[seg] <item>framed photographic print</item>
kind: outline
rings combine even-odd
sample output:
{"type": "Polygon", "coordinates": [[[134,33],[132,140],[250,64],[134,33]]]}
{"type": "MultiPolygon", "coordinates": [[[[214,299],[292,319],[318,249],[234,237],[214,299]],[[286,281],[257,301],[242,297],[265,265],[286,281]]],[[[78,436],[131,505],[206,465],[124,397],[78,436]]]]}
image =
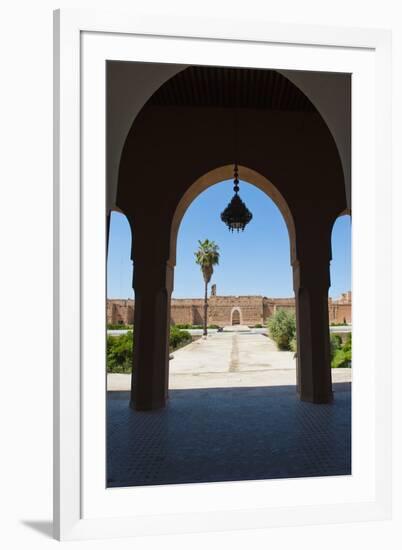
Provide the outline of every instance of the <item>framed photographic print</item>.
{"type": "Polygon", "coordinates": [[[391,489],[391,354],[378,344],[391,332],[390,34],[386,31],[282,25],[261,21],[147,17],[135,15],[70,10],[55,12],[55,415],[55,538],[72,539],[236,529],[380,519],[390,517],[391,489]]]}

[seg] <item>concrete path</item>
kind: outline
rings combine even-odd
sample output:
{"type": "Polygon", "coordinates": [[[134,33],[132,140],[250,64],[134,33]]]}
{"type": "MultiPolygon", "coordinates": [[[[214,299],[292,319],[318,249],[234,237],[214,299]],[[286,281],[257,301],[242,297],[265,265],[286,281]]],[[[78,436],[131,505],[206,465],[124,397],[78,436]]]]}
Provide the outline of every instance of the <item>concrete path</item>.
{"type": "MultiPolygon", "coordinates": [[[[173,353],[173,358],[170,362],[169,389],[175,389],[274,386],[296,385],[296,364],[293,352],[278,351],[274,342],[264,335],[251,331],[245,332],[239,330],[232,332],[220,332],[209,334],[206,339],[202,338],[173,353]]],[[[108,391],[130,390],[131,375],[119,374],[107,374],[108,391]]],[[[351,369],[332,369],[333,382],[349,382],[351,378],[351,369]]]]}

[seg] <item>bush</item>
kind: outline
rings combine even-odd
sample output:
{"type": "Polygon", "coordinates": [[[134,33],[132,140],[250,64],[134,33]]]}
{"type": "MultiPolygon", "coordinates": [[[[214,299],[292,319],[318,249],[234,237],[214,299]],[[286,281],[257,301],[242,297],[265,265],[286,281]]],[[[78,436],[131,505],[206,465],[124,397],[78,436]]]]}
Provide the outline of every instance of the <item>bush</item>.
{"type": "Polygon", "coordinates": [[[291,350],[291,343],[296,337],[296,321],[295,314],[291,311],[280,309],[268,321],[267,326],[270,336],[275,342],[280,350],[291,350]]]}
{"type": "Polygon", "coordinates": [[[297,341],[295,336],[290,342],[290,350],[296,353],[297,351],[297,341]]]}
{"type": "Polygon", "coordinates": [[[337,351],[341,349],[342,347],[342,339],[340,335],[336,334],[330,334],[330,354],[331,360],[333,359],[337,351]]]}
{"type": "Polygon", "coordinates": [[[352,335],[350,332],[347,337],[346,341],[343,345],[341,339],[339,335],[331,335],[331,368],[351,368],[352,364],[352,335]],[[332,342],[335,341],[335,336],[337,336],[338,346],[339,347],[333,348],[332,342]]]}
{"type": "Polygon", "coordinates": [[[263,325],[259,323],[255,325],[254,324],[254,328],[263,328],[263,325]]]}
{"type": "Polygon", "coordinates": [[[107,372],[122,373],[130,373],[132,369],[133,336],[133,332],[131,331],[126,332],[128,333],[117,336],[107,336],[107,372]]]}
{"type": "Polygon", "coordinates": [[[213,324],[207,326],[209,327],[207,328],[212,329],[219,329],[219,325],[213,324]]]}
{"type": "MultiPolygon", "coordinates": [[[[133,333],[131,330],[126,333],[118,336],[107,336],[107,372],[112,373],[131,373],[132,369],[133,341],[133,333]]],[[[192,338],[190,333],[179,329],[173,326],[170,330],[169,347],[171,352],[191,342],[192,338]]]]}
{"type": "Polygon", "coordinates": [[[191,334],[187,331],[180,329],[173,325],[170,330],[170,337],[169,342],[170,350],[173,351],[191,342],[192,340],[191,334]]]}
{"type": "Polygon", "coordinates": [[[108,324],[107,327],[108,330],[133,330],[133,325],[117,324],[108,324]]]}
{"type": "Polygon", "coordinates": [[[352,347],[352,333],[348,333],[346,341],[343,347],[343,350],[346,351],[351,351],[352,347]]]}
{"type": "Polygon", "coordinates": [[[332,368],[351,368],[351,350],[347,351],[343,350],[345,349],[339,349],[341,350],[337,350],[332,360],[331,365],[332,368]]]}

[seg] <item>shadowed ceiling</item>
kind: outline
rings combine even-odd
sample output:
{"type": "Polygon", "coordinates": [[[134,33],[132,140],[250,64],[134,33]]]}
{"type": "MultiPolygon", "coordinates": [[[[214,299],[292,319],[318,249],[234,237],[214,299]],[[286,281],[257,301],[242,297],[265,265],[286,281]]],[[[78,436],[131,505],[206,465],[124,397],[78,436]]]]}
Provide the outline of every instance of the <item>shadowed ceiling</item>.
{"type": "Polygon", "coordinates": [[[315,108],[308,98],[293,84],[278,72],[274,70],[219,67],[192,66],[177,74],[158,89],[146,104],[156,106],[165,106],[218,107],[263,109],[283,111],[316,112],[315,108]]]}

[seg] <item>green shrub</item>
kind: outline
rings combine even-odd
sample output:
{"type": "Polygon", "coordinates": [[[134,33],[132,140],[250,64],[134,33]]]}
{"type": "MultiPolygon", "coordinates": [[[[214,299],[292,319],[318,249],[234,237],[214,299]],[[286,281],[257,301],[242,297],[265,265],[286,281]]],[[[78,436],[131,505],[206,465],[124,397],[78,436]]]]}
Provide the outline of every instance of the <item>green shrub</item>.
{"type": "Polygon", "coordinates": [[[330,354],[331,360],[333,359],[337,351],[341,349],[342,347],[342,339],[340,335],[336,334],[330,334],[330,354]]]}
{"type": "Polygon", "coordinates": [[[334,368],[350,368],[351,366],[351,350],[347,351],[346,352],[344,349],[340,349],[336,351],[331,363],[331,367],[334,368]]]}
{"type": "Polygon", "coordinates": [[[107,336],[107,372],[122,373],[127,373],[131,372],[132,366],[133,338],[133,332],[131,331],[126,332],[128,333],[117,336],[107,336]]]}
{"type": "Polygon", "coordinates": [[[191,342],[192,340],[191,334],[187,331],[180,329],[173,325],[170,329],[170,337],[169,342],[170,350],[172,351],[187,344],[191,342]]]}
{"type": "Polygon", "coordinates": [[[191,329],[192,327],[192,325],[190,324],[175,324],[177,325],[172,325],[175,327],[179,329],[191,329]]]}
{"type": "Polygon", "coordinates": [[[290,350],[294,352],[297,352],[297,341],[295,336],[290,342],[290,350]]]}
{"type": "Polygon", "coordinates": [[[254,327],[255,328],[263,328],[263,325],[258,323],[259,324],[255,324],[254,327]]]}
{"type": "MultiPolygon", "coordinates": [[[[107,372],[112,373],[131,373],[132,369],[133,341],[133,331],[128,331],[127,333],[117,336],[107,336],[107,372]]],[[[169,347],[171,352],[191,342],[192,340],[191,334],[187,331],[183,331],[174,326],[170,330],[169,347]]]]}
{"type": "Polygon", "coordinates": [[[218,329],[219,327],[219,325],[213,324],[207,326],[209,327],[207,328],[212,329],[218,329]]]}
{"type": "Polygon", "coordinates": [[[108,324],[107,327],[108,330],[133,330],[133,325],[117,324],[108,324]]]}
{"type": "Polygon", "coordinates": [[[346,341],[343,347],[343,350],[346,351],[351,351],[352,347],[352,333],[348,333],[346,341]]]}
{"type": "Polygon", "coordinates": [[[343,345],[340,335],[331,335],[331,368],[351,368],[352,364],[352,335],[350,332],[347,337],[346,341],[343,345]],[[332,343],[334,340],[333,336],[337,336],[341,342],[338,341],[338,347],[333,348],[332,343]]]}
{"type": "Polygon", "coordinates": [[[294,340],[296,336],[296,320],[295,315],[292,311],[288,311],[284,309],[279,309],[268,321],[267,326],[270,336],[275,342],[280,350],[290,350],[292,340],[294,340]]]}
{"type": "MultiPolygon", "coordinates": [[[[108,336],[106,343],[106,362],[107,372],[130,373],[132,369],[133,361],[133,331],[129,331],[124,334],[120,334],[119,336],[108,336]]],[[[188,344],[192,341],[191,334],[185,330],[181,330],[176,327],[171,327],[170,330],[169,344],[170,352],[188,344]]]]}

